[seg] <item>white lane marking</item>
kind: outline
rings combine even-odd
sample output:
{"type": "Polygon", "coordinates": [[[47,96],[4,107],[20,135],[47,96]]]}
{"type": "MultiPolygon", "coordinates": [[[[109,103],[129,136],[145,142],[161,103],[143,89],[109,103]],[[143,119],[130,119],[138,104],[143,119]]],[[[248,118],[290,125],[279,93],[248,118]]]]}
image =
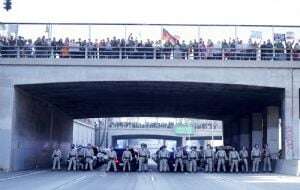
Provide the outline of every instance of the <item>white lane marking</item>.
{"type": "Polygon", "coordinates": [[[62,189],[69,185],[73,185],[79,182],[83,181],[87,179],[87,175],[86,175],[79,177],[80,178],[73,179],[67,182],[62,184],[55,188],[53,189],[57,190],[62,189]]]}
{"type": "Polygon", "coordinates": [[[151,175],[151,180],[154,181],[154,177],[152,176],[151,175]]]}
{"type": "Polygon", "coordinates": [[[11,177],[4,178],[0,179],[0,182],[2,182],[15,179],[19,178],[33,175],[48,172],[45,170],[41,171],[39,171],[23,174],[22,174],[11,177]]]}
{"type": "Polygon", "coordinates": [[[106,174],[99,175],[95,173],[91,175],[85,175],[75,179],[73,179],[67,182],[62,184],[55,188],[53,189],[55,190],[66,189],[64,188],[69,187],[76,184],[89,179],[90,178],[98,176],[103,177],[107,176],[106,175],[106,174]]]}

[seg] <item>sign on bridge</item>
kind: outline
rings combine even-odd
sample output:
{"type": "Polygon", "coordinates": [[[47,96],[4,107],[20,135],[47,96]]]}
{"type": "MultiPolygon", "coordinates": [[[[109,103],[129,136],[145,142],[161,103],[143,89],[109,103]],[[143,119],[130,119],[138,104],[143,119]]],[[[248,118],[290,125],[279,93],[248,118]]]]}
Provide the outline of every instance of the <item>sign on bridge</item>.
{"type": "Polygon", "coordinates": [[[175,133],[178,135],[194,135],[195,133],[195,127],[192,126],[188,124],[176,124],[175,128],[173,129],[175,129],[175,133]]]}

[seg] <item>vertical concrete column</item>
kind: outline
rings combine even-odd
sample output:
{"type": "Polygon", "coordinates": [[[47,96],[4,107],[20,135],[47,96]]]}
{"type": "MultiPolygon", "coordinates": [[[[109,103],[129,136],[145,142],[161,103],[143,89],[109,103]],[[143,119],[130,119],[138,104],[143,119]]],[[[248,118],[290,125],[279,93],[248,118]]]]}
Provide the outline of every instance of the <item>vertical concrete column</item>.
{"type": "Polygon", "coordinates": [[[248,149],[250,145],[250,136],[251,138],[250,131],[250,119],[249,117],[245,117],[240,120],[240,147],[242,146],[246,146],[248,149]]]}
{"type": "Polygon", "coordinates": [[[252,116],[252,143],[251,143],[253,147],[256,143],[257,144],[261,147],[262,147],[263,131],[262,132],[263,122],[263,114],[261,113],[253,113],[252,116]]]}
{"type": "Polygon", "coordinates": [[[13,122],[13,112],[14,88],[10,80],[0,80],[0,133],[0,170],[9,171],[11,168],[11,150],[12,146],[13,122]]]}
{"type": "Polygon", "coordinates": [[[299,87],[298,87],[294,84],[293,83],[293,88],[286,88],[284,93],[282,109],[282,124],[283,130],[282,130],[284,157],[286,160],[299,159],[300,159],[299,150],[300,146],[299,129],[299,87]]]}
{"type": "Polygon", "coordinates": [[[183,138],[182,136],[182,146],[186,146],[187,144],[185,135],[183,138]]]}
{"type": "Polygon", "coordinates": [[[279,108],[274,106],[270,106],[266,108],[266,138],[267,144],[268,144],[271,151],[271,152],[275,153],[279,151],[279,108]]]}

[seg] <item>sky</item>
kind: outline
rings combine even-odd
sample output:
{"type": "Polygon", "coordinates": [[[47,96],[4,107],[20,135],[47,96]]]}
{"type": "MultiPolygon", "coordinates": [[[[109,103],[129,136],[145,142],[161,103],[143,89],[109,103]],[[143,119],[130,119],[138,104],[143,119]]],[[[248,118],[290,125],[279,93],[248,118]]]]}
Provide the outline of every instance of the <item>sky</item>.
{"type": "Polygon", "coordinates": [[[0,12],[2,21],[39,22],[131,22],[154,23],[191,23],[198,24],[202,23],[213,24],[277,24],[300,25],[299,20],[299,16],[300,0],[12,0],[13,5],[13,9],[7,12],[2,8],[0,12]]]}
{"type": "MultiPolygon", "coordinates": [[[[3,9],[0,9],[0,17],[2,22],[69,22],[76,23],[80,22],[95,23],[156,23],[189,24],[227,24],[290,25],[300,25],[299,12],[300,0],[12,0],[12,10],[7,12],[3,9]]],[[[91,37],[92,39],[116,36],[119,37],[126,37],[132,32],[135,38],[143,39],[150,38],[160,38],[161,27],[128,27],[125,32],[124,27],[101,27],[93,26],[91,30],[86,26],[78,27],[54,27],[52,36],[56,37],[87,38],[91,37]]],[[[173,34],[180,35],[182,39],[191,40],[203,35],[206,39],[218,36],[221,40],[235,35],[235,28],[208,28],[202,27],[201,29],[194,27],[184,28],[168,27],[167,29],[173,34]]],[[[20,32],[23,36],[31,38],[45,34],[45,26],[31,26],[29,27],[21,27],[20,32]]],[[[245,39],[249,37],[250,28],[238,30],[238,35],[245,39]]],[[[270,29],[262,29],[265,36],[269,36],[273,31],[270,29]]],[[[285,32],[289,29],[283,30],[278,28],[278,32],[285,32]]]]}

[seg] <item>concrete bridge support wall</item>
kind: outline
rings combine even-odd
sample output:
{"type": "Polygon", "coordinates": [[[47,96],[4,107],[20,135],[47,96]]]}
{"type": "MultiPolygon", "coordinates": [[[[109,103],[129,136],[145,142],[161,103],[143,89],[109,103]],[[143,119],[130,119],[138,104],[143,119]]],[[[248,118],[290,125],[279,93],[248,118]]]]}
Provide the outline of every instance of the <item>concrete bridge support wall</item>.
{"type": "Polygon", "coordinates": [[[266,115],[265,113],[266,119],[265,117],[266,123],[266,142],[268,145],[272,153],[273,151],[274,153],[279,151],[279,108],[274,106],[270,106],[266,108],[266,115]]]}
{"type": "Polygon", "coordinates": [[[0,159],[0,170],[2,170],[6,171],[10,170],[11,160],[12,137],[13,107],[13,101],[14,91],[13,86],[10,80],[1,80],[0,85],[0,138],[0,152],[1,150],[0,159]]]}
{"type": "Polygon", "coordinates": [[[68,149],[70,144],[72,141],[72,118],[69,117],[54,106],[40,99],[34,97],[10,85],[1,87],[0,100],[1,103],[0,110],[1,119],[0,124],[1,145],[0,167],[7,171],[13,171],[37,168],[48,167],[51,162],[50,156],[53,149],[53,145],[59,144],[64,153],[68,149]]]}

